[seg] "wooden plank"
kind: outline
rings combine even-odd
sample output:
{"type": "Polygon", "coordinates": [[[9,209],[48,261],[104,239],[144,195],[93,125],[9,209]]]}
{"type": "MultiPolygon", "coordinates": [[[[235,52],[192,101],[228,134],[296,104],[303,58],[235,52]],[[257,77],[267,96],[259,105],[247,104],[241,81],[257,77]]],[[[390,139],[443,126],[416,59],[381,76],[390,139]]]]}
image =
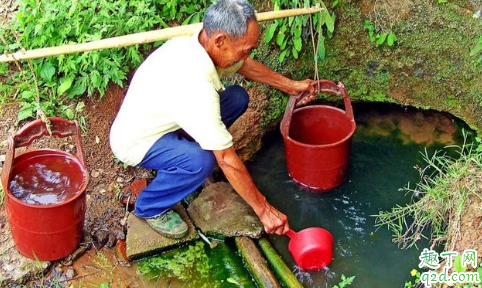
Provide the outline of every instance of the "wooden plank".
{"type": "Polygon", "coordinates": [[[236,245],[239,251],[247,265],[249,271],[257,284],[261,288],[282,288],[272,272],[267,264],[266,259],[262,255],[253,240],[247,237],[236,237],[235,240],[236,245]]]}

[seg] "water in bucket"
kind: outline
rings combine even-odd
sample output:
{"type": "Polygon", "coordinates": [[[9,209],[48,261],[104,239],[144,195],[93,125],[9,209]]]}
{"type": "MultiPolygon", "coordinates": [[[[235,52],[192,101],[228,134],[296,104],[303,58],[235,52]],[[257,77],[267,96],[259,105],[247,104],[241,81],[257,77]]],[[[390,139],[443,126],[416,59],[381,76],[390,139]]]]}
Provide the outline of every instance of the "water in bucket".
{"type": "Polygon", "coordinates": [[[48,205],[61,203],[71,198],[80,192],[85,179],[84,174],[78,162],[74,161],[70,158],[64,157],[57,155],[39,155],[39,156],[27,159],[15,165],[14,171],[14,176],[9,185],[10,192],[18,199],[28,204],[37,205],[48,205]]]}

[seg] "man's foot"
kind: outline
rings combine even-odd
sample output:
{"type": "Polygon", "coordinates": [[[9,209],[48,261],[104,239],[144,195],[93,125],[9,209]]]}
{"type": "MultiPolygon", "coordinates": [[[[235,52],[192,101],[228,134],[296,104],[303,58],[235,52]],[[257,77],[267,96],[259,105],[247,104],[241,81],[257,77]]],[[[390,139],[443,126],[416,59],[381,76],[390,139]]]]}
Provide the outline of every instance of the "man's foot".
{"type": "Polygon", "coordinates": [[[153,218],[146,219],[147,223],[157,232],[162,235],[168,238],[172,238],[176,239],[184,237],[188,232],[188,226],[182,219],[179,214],[171,210],[164,214],[157,217],[153,218]]]}

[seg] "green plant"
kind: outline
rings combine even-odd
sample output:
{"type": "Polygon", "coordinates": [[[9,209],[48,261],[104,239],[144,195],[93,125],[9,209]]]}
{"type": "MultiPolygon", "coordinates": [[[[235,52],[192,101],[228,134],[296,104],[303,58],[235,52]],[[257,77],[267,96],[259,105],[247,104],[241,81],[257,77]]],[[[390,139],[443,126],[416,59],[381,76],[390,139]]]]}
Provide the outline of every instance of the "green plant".
{"type": "Polygon", "coordinates": [[[185,281],[191,281],[191,283],[199,281],[199,285],[206,281],[211,273],[211,266],[202,241],[199,241],[182,249],[174,253],[166,253],[160,256],[152,258],[140,263],[138,267],[138,272],[143,275],[147,274],[158,275],[162,277],[173,277],[185,281]]]}
{"type": "MultiPolygon", "coordinates": [[[[90,1],[86,0],[66,1],[55,0],[51,1],[21,0],[18,3],[18,10],[10,22],[0,28],[0,34],[5,40],[0,45],[0,53],[64,45],[75,43],[81,43],[150,30],[160,26],[167,27],[170,21],[185,24],[199,21],[204,10],[211,1],[207,0],[176,1],[166,0],[131,0],[127,1],[115,0],[90,1]]],[[[124,48],[94,51],[33,60],[31,63],[34,73],[29,73],[25,63],[18,66],[15,72],[11,72],[11,66],[0,65],[0,75],[6,75],[5,85],[0,86],[0,99],[8,95],[14,98],[18,96],[22,106],[19,115],[19,120],[33,117],[35,112],[41,107],[48,116],[57,115],[71,119],[76,117],[75,103],[71,106],[71,101],[87,92],[88,96],[98,91],[100,97],[104,95],[108,83],[112,81],[122,87],[128,71],[142,62],[144,52],[161,43],[138,45],[124,48]],[[38,93],[33,93],[32,86],[38,86],[38,93]]]]}
{"type": "Polygon", "coordinates": [[[375,42],[377,47],[382,45],[386,43],[388,47],[392,47],[395,43],[397,41],[397,37],[396,36],[392,31],[388,32],[377,33],[375,27],[367,18],[364,23],[364,29],[368,30],[368,35],[371,42],[375,42]]]}
{"type": "MultiPolygon", "coordinates": [[[[313,45],[318,48],[316,52],[315,61],[325,59],[325,48],[324,41],[325,39],[323,27],[326,27],[326,35],[331,38],[333,34],[335,21],[335,15],[330,13],[325,5],[322,1],[296,0],[273,0],[274,10],[298,8],[301,6],[305,7],[309,7],[315,4],[321,5],[325,9],[311,18],[308,16],[301,16],[279,19],[273,22],[268,28],[264,38],[265,43],[270,43],[273,39],[281,51],[278,59],[280,63],[291,56],[298,59],[300,53],[303,45],[302,34],[304,28],[310,25],[310,29],[317,27],[316,32],[318,35],[318,40],[316,44],[314,38],[313,32],[313,45]]],[[[338,0],[334,0],[331,6],[333,8],[338,4],[338,0]]]]}
{"type": "Polygon", "coordinates": [[[0,207],[3,206],[3,205],[5,201],[5,194],[3,189],[1,185],[0,186],[0,207]]]}
{"type": "Polygon", "coordinates": [[[348,286],[352,284],[356,276],[346,277],[346,276],[342,274],[341,279],[341,281],[337,284],[333,286],[331,287],[333,288],[343,288],[348,286]]]}
{"type": "Polygon", "coordinates": [[[458,234],[458,222],[465,208],[466,200],[470,197],[482,198],[482,193],[473,180],[480,176],[480,167],[482,167],[482,154],[479,144],[464,144],[450,149],[457,149],[458,159],[450,157],[446,152],[437,151],[431,157],[425,152],[424,159],[428,166],[419,169],[421,179],[412,190],[408,185],[404,190],[413,195],[411,203],[404,206],[397,205],[390,211],[380,212],[376,217],[376,223],[378,227],[386,225],[393,233],[394,239],[402,248],[410,247],[416,244],[418,240],[429,237],[424,234],[430,228],[430,238],[432,247],[441,242],[445,242],[446,247],[452,247],[452,243],[458,234]]]}
{"type": "Polygon", "coordinates": [[[482,62],[482,53],[480,53],[482,50],[482,35],[478,38],[476,46],[470,51],[470,56],[477,56],[478,58],[474,62],[475,65],[480,65],[482,62]]]}
{"type": "Polygon", "coordinates": [[[421,273],[417,270],[416,269],[412,269],[410,273],[411,276],[415,278],[415,279],[410,281],[406,281],[404,284],[404,288],[409,288],[416,287],[421,284],[418,283],[421,283],[420,276],[421,278],[421,273]]]}

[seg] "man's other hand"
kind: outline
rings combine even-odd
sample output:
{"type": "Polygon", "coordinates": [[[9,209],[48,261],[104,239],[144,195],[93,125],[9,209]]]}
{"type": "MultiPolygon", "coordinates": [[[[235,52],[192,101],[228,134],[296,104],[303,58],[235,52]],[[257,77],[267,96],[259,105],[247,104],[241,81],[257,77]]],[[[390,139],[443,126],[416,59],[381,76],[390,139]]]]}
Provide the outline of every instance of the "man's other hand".
{"type": "Polygon", "coordinates": [[[258,216],[264,226],[266,232],[270,234],[274,234],[281,235],[285,234],[289,229],[289,225],[287,220],[287,216],[282,213],[268,203],[266,201],[264,208],[258,216]]]}

